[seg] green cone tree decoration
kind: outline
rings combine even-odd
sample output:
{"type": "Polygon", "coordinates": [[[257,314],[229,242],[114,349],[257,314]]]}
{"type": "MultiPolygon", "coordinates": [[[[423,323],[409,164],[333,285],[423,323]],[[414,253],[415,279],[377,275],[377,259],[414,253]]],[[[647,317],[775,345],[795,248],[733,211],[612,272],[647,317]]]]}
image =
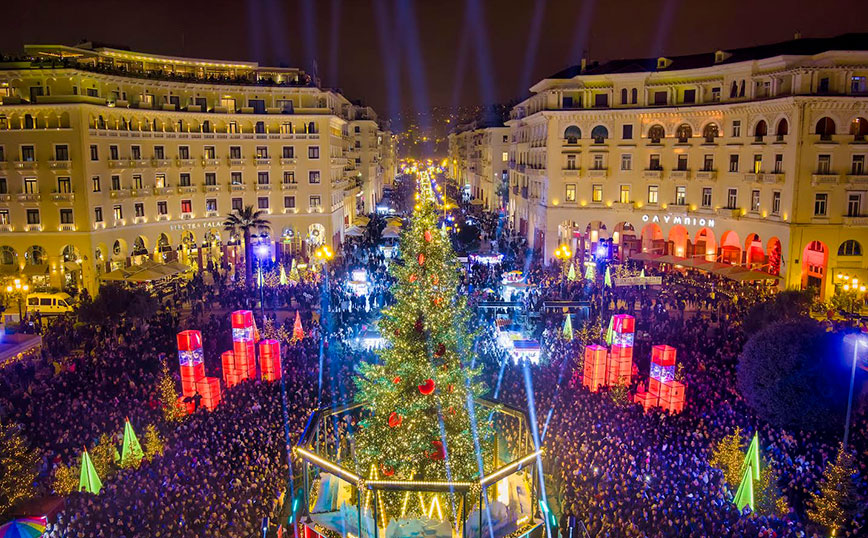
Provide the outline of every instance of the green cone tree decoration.
{"type": "Polygon", "coordinates": [[[128,468],[137,467],[143,458],[144,454],[138,439],[129,420],[130,419],[126,419],[124,428],[122,450],[120,463],[122,468],[128,468]]]}
{"type": "Polygon", "coordinates": [[[103,486],[86,448],[85,449],[82,455],[81,468],[78,492],[83,490],[93,494],[98,495],[103,486]]]}
{"type": "Polygon", "coordinates": [[[567,340],[573,340],[573,327],[571,321],[571,316],[568,312],[565,316],[565,319],[562,331],[563,337],[567,340]]]}

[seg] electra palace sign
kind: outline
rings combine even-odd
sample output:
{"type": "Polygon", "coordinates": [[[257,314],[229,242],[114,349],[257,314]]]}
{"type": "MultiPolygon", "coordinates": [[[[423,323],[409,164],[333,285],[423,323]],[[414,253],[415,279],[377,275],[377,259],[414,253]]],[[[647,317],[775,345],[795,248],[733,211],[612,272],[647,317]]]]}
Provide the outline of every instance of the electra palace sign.
{"type": "Polygon", "coordinates": [[[713,228],[715,225],[715,219],[710,219],[682,216],[678,216],[667,214],[662,216],[656,215],[650,216],[647,214],[642,214],[642,223],[657,223],[661,222],[665,223],[699,226],[713,228]]]}

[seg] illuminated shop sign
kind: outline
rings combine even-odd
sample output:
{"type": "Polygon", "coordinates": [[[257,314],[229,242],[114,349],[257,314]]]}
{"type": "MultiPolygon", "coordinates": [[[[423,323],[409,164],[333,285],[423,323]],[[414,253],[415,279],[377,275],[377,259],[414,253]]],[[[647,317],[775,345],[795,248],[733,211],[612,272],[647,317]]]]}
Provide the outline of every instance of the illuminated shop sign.
{"type": "Polygon", "coordinates": [[[710,219],[671,215],[667,214],[662,216],[656,215],[651,216],[645,213],[642,217],[642,222],[648,222],[657,223],[661,222],[666,223],[699,226],[713,228],[715,225],[715,219],[710,219]]]}

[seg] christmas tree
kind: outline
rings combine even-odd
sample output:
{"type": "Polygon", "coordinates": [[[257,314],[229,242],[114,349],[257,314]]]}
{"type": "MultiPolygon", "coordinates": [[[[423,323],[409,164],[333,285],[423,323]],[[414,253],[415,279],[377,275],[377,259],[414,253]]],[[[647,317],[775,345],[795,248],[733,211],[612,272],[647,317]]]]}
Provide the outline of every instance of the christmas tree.
{"type": "Polygon", "coordinates": [[[185,416],[185,412],[178,402],[179,397],[175,387],[175,383],[170,374],[166,363],[164,361],[159,383],[160,401],[164,418],[168,422],[175,422],[179,421],[185,416]]]}
{"type": "Polygon", "coordinates": [[[611,288],[612,286],[612,279],[609,267],[607,265],[606,270],[604,276],[604,283],[605,287],[607,287],[611,288]]]}
{"type": "Polygon", "coordinates": [[[30,447],[15,425],[0,423],[0,516],[19,501],[35,494],[34,483],[37,477],[37,464],[39,460],[39,454],[30,447]]]}
{"type": "Polygon", "coordinates": [[[811,492],[811,497],[807,514],[812,521],[829,529],[833,535],[842,527],[856,505],[856,494],[853,476],[857,471],[855,466],[853,454],[845,450],[842,445],[839,445],[836,460],[827,464],[820,486],[819,492],[811,492]]]}
{"type": "MultiPolygon", "coordinates": [[[[406,480],[441,481],[467,481],[479,478],[480,472],[473,432],[477,432],[484,462],[491,461],[491,428],[484,419],[487,415],[480,410],[474,416],[481,417],[478,424],[472,424],[468,404],[483,393],[478,369],[471,368],[461,351],[472,347],[466,298],[457,294],[459,267],[448,236],[438,224],[438,210],[423,185],[423,192],[412,219],[401,240],[400,250],[402,263],[393,264],[392,270],[397,282],[392,289],[396,304],[384,310],[379,324],[380,332],[391,344],[378,352],[381,360],[377,363],[363,363],[356,379],[356,401],[363,403],[366,413],[356,437],[358,472],[366,477],[373,468],[381,477],[406,480]]],[[[396,501],[388,493],[385,500],[387,508],[396,501]]]]}
{"type": "Polygon", "coordinates": [[[571,262],[570,265],[567,276],[568,281],[575,281],[576,277],[575,264],[571,262]]]}
{"type": "Polygon", "coordinates": [[[289,283],[288,282],[287,276],[284,264],[280,264],[279,275],[279,282],[281,286],[285,286],[289,283]]]}
{"type": "Polygon", "coordinates": [[[82,455],[81,471],[78,490],[80,491],[84,490],[93,494],[98,494],[102,488],[102,483],[98,475],[94,465],[86,449],[85,449],[82,455]]]}
{"type": "Polygon", "coordinates": [[[149,424],[146,429],[144,436],[144,457],[150,462],[154,457],[163,453],[165,442],[162,438],[153,424],[149,424]]]}
{"type": "Polygon", "coordinates": [[[747,452],[742,466],[744,473],[741,481],[735,496],[734,501],[739,510],[743,510],[746,505],[750,506],[752,512],[755,511],[755,483],[759,481],[761,472],[760,469],[759,450],[758,435],[755,433],[747,452]]]}
{"type": "Polygon", "coordinates": [[[128,468],[137,467],[143,458],[143,452],[140,444],[136,436],[129,419],[126,419],[124,428],[122,449],[121,456],[121,468],[128,468]]]}
{"type": "Polygon", "coordinates": [[[595,279],[595,267],[593,263],[589,263],[586,267],[585,275],[584,276],[586,280],[594,281],[595,279]]]}
{"type": "Polygon", "coordinates": [[[565,316],[565,319],[563,327],[562,332],[563,337],[568,340],[573,340],[573,329],[571,321],[571,316],[568,312],[565,316]]]}
{"type": "Polygon", "coordinates": [[[742,468],[745,455],[742,448],[742,444],[741,431],[740,427],[736,427],[734,432],[724,437],[712,450],[712,456],[709,462],[711,466],[721,470],[724,474],[724,479],[729,485],[734,486],[740,483],[742,476],[742,468]]]}
{"type": "Polygon", "coordinates": [[[301,320],[299,311],[297,310],[295,319],[294,324],[292,338],[293,341],[299,340],[303,340],[305,335],[301,320]]]}

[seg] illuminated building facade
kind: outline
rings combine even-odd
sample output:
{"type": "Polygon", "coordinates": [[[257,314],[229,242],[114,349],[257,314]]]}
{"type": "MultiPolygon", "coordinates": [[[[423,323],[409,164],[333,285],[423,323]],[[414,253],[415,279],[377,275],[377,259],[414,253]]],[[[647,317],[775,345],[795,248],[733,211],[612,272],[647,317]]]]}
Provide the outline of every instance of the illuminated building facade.
{"type": "Polygon", "coordinates": [[[509,162],[511,224],[549,258],[560,243],[570,243],[574,252],[609,238],[622,258],[640,252],[696,257],[749,266],[781,276],[785,287],[815,287],[824,298],[856,277],[863,284],[868,278],[865,251],[868,239],[868,34],[853,34],[827,39],[801,39],[772,45],[679,57],[613,61],[601,64],[582,63],[538,82],[531,89],[532,95],[511,110],[509,162]]]}
{"type": "Polygon", "coordinates": [[[449,146],[449,167],[453,178],[458,179],[458,184],[466,189],[473,202],[489,210],[499,209],[503,198],[500,191],[507,185],[510,142],[510,127],[481,127],[473,124],[460,127],[448,136],[449,146]]]}
{"type": "Polygon", "coordinates": [[[383,180],[382,155],[393,154],[392,137],[378,128],[373,111],[352,104],[338,92],[324,89],[300,69],[260,67],[256,63],[193,59],[153,55],[86,44],[75,46],[26,46],[24,58],[0,63],[0,271],[8,275],[25,275],[37,286],[84,286],[94,291],[100,274],[149,259],[158,261],[179,260],[201,269],[210,261],[238,263],[244,250],[222,228],[223,217],[235,209],[249,205],[266,212],[271,223],[269,242],[274,256],[304,254],[321,244],[337,245],[359,211],[370,211],[380,197],[383,180]],[[360,144],[365,155],[355,157],[360,144]]]}

